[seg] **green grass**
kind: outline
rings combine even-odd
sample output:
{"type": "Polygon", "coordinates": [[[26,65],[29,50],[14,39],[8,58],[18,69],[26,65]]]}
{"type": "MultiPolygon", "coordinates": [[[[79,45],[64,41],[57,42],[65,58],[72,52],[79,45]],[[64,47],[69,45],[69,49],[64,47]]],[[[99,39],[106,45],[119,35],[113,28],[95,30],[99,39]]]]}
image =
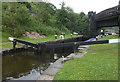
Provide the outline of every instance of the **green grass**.
{"type": "Polygon", "coordinates": [[[0,49],[2,48],[3,49],[10,48],[14,45],[10,44],[3,44],[1,48],[0,49]]]}
{"type": "MultiPolygon", "coordinates": [[[[37,42],[48,41],[55,40],[54,37],[54,35],[49,35],[44,38],[37,39],[33,39],[25,37],[22,37],[24,36],[17,38],[20,39],[32,42],[36,43],[37,42]]],[[[2,32],[4,33],[2,33],[2,37],[1,41],[2,43],[9,42],[11,41],[7,40],[9,39],[7,38],[11,36],[7,33],[2,32]]],[[[66,34],[65,37],[66,38],[71,38],[70,34],[66,34]]],[[[73,35],[73,37],[76,37],[76,35],[73,35]]],[[[58,34],[58,38],[59,40],[59,36],[58,34]]],[[[79,34],[79,36],[80,36],[80,35],[79,34]]]]}
{"type": "MultiPolygon", "coordinates": [[[[55,75],[54,80],[118,80],[118,43],[113,43],[115,44],[107,44],[91,45],[88,49],[88,53],[86,54],[81,58],[77,58],[71,61],[66,62],[65,64],[59,72],[55,75]]],[[[114,36],[112,36],[110,37],[104,37],[100,40],[108,39],[112,37],[114,36]]]]}
{"type": "Polygon", "coordinates": [[[102,36],[104,37],[99,39],[99,40],[103,40],[114,39],[120,38],[120,37],[112,35],[110,36],[102,36]]]}
{"type": "Polygon", "coordinates": [[[9,36],[11,36],[7,33],[2,32],[2,34],[0,31],[0,33],[2,36],[0,40],[0,42],[4,43],[5,42],[10,42],[8,39],[9,36]]]}
{"type": "MultiPolygon", "coordinates": [[[[50,41],[55,40],[54,35],[49,35],[44,38],[37,39],[33,39],[25,37],[22,37],[24,36],[17,38],[19,39],[32,42],[34,43],[46,41],[50,41]]],[[[12,42],[8,40],[9,39],[7,38],[11,36],[7,33],[4,33],[3,31],[2,36],[2,40],[1,38],[0,42],[4,43],[8,42],[12,42]]],[[[8,48],[12,47],[12,44],[4,44],[3,46],[2,44],[2,49],[8,48]]],[[[66,34],[65,37],[66,38],[71,38],[70,34],[66,34]]],[[[73,37],[76,37],[76,35],[73,35],[73,37]]],[[[58,34],[58,38],[59,40],[59,36],[58,34]]],[[[81,36],[80,34],[79,36],[81,36]]]]}
{"type": "MultiPolygon", "coordinates": [[[[24,37],[20,38],[18,39],[20,39],[32,42],[34,43],[46,41],[50,41],[55,40],[54,35],[50,35],[48,36],[44,37],[46,38],[34,39],[24,37]]],[[[66,34],[65,38],[71,38],[70,35],[71,34],[66,34]]],[[[73,35],[73,37],[76,37],[76,35],[73,35]]],[[[59,37],[58,35],[58,39],[61,39],[59,37]]],[[[80,36],[80,35],[79,34],[79,36],[80,36]]]]}

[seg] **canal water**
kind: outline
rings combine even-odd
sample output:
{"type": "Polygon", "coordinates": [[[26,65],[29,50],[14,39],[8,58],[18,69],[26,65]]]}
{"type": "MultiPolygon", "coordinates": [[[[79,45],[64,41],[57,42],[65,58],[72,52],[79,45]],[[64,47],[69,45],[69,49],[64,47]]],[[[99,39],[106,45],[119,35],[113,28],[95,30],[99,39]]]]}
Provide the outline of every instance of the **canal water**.
{"type": "MultiPolygon", "coordinates": [[[[43,71],[47,69],[48,67],[49,66],[54,63],[57,59],[62,57],[62,56],[66,57],[67,56],[72,52],[74,51],[72,50],[67,50],[67,51],[66,53],[64,49],[64,53],[63,50],[61,54],[61,52],[57,53],[59,52],[48,52],[42,53],[42,54],[30,49],[21,49],[19,50],[15,50],[10,52],[6,52],[4,53],[3,51],[2,58],[2,78],[3,82],[5,80],[36,80],[36,79],[39,75],[43,73],[43,71]]],[[[57,51],[59,51],[58,49],[57,51]]]]}

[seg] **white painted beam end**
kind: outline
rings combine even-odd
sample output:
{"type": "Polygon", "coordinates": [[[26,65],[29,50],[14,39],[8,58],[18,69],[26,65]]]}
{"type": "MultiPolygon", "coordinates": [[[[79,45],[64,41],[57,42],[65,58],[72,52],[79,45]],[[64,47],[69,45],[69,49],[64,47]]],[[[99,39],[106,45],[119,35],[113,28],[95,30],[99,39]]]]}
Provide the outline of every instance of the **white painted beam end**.
{"type": "Polygon", "coordinates": [[[109,39],[109,43],[116,43],[120,42],[120,39],[109,39]]]}
{"type": "Polygon", "coordinates": [[[15,38],[9,37],[7,38],[11,41],[15,40],[13,39],[15,38]]]}

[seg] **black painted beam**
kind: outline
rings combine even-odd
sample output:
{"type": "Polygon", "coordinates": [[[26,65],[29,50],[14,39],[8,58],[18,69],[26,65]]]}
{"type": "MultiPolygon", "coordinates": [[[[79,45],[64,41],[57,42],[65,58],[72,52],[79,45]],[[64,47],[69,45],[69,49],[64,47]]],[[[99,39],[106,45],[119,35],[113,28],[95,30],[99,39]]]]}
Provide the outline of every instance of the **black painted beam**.
{"type": "Polygon", "coordinates": [[[37,47],[36,43],[34,43],[27,41],[17,39],[13,39],[17,42],[19,42],[23,44],[28,45],[35,47],[37,47]]]}
{"type": "Polygon", "coordinates": [[[7,38],[13,42],[13,48],[15,48],[17,42],[27,45],[29,45],[33,47],[37,47],[37,45],[38,44],[27,41],[22,40],[13,38],[11,37],[7,38]]]}
{"type": "Polygon", "coordinates": [[[83,45],[89,45],[98,44],[102,44],[109,43],[109,40],[102,40],[98,41],[94,41],[84,42],[85,41],[79,42],[73,42],[65,43],[51,44],[47,44],[43,46],[46,46],[46,48],[56,48],[67,47],[71,47],[83,45]]]}

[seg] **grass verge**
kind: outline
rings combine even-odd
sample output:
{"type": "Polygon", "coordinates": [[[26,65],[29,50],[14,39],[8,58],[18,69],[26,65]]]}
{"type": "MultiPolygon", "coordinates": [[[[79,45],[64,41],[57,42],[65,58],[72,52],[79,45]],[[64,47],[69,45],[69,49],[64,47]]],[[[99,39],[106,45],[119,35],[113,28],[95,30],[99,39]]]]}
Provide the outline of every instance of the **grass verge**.
{"type": "MultiPolygon", "coordinates": [[[[91,45],[88,49],[88,53],[86,54],[81,58],[77,58],[71,61],[66,62],[65,64],[57,74],[55,75],[54,80],[118,80],[118,50],[120,47],[118,47],[118,44],[120,43],[115,43],[111,44],[107,44],[91,45]]],[[[110,37],[104,37],[100,39],[102,40],[107,39],[111,38],[111,40],[113,36],[108,36],[110,37]]],[[[115,36],[114,38],[116,38],[115,36]]]]}
{"type": "Polygon", "coordinates": [[[104,36],[101,38],[99,38],[99,40],[103,40],[114,39],[120,38],[120,37],[113,35],[109,35],[111,36],[104,36]]]}

